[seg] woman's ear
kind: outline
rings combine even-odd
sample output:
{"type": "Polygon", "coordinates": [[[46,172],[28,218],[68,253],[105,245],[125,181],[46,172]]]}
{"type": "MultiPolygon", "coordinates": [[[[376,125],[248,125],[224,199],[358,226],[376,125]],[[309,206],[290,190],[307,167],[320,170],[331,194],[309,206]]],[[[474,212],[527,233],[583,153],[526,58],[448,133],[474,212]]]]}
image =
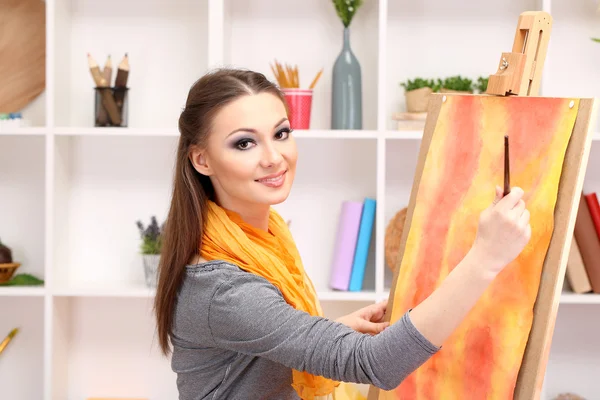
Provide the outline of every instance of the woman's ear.
{"type": "Polygon", "coordinates": [[[197,146],[192,146],[189,155],[190,160],[195,169],[200,173],[204,175],[209,176],[213,173],[208,163],[205,150],[197,146]]]}

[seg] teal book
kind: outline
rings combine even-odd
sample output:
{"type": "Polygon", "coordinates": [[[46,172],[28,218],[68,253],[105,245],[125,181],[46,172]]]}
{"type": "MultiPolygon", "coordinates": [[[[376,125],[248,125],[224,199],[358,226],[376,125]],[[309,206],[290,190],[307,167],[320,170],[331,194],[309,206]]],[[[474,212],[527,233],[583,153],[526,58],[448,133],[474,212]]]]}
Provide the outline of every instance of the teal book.
{"type": "Polygon", "coordinates": [[[371,240],[375,216],[376,204],[376,200],[371,198],[366,198],[364,202],[356,246],[352,269],[348,291],[361,291],[362,289],[371,240]]]}

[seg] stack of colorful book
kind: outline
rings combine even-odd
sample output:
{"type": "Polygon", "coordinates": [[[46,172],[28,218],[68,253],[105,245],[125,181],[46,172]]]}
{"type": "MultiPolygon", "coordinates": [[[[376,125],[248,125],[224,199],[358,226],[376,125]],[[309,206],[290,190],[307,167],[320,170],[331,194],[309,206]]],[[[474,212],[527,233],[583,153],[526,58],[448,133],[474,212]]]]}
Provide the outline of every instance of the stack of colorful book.
{"type": "Polygon", "coordinates": [[[361,291],[362,289],[372,235],[375,216],[376,200],[366,197],[363,202],[355,201],[343,201],[341,207],[330,278],[330,289],[345,291],[361,291]]]}
{"type": "Polygon", "coordinates": [[[584,193],[582,192],[575,224],[570,253],[567,264],[566,275],[566,279],[573,292],[580,294],[591,292],[598,294],[600,293],[600,205],[596,193],[584,193]]]}

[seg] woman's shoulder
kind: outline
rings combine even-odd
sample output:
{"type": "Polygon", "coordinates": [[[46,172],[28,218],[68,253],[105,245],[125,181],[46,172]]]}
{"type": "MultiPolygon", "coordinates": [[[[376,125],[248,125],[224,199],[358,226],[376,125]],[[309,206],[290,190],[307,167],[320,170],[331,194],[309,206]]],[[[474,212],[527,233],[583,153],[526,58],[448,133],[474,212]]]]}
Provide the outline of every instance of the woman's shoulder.
{"type": "Polygon", "coordinates": [[[227,292],[230,294],[233,292],[239,292],[248,293],[266,290],[267,292],[271,292],[278,297],[282,295],[281,291],[264,277],[244,270],[234,263],[226,260],[214,259],[216,260],[208,260],[198,257],[190,261],[186,267],[186,274],[183,287],[195,293],[199,291],[214,293],[218,291],[221,293],[227,292]]]}

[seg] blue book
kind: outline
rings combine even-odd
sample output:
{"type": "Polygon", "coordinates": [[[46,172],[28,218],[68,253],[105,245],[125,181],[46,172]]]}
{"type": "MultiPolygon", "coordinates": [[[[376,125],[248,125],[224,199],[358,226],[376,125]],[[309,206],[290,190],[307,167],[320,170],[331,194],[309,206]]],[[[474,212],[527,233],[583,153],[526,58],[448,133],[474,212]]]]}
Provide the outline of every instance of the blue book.
{"type": "Polygon", "coordinates": [[[376,204],[376,200],[367,197],[364,202],[356,246],[352,269],[348,291],[361,291],[363,283],[372,234],[375,216],[376,204]]]}

